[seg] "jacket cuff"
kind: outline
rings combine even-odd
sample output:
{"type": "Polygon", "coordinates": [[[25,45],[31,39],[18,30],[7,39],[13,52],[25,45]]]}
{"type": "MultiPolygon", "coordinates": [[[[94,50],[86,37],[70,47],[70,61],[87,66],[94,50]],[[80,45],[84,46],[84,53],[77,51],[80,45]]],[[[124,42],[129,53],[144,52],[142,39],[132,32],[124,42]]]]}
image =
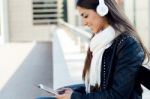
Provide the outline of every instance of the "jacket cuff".
{"type": "Polygon", "coordinates": [[[71,96],[71,99],[81,99],[82,95],[82,94],[74,91],[71,96]]]}

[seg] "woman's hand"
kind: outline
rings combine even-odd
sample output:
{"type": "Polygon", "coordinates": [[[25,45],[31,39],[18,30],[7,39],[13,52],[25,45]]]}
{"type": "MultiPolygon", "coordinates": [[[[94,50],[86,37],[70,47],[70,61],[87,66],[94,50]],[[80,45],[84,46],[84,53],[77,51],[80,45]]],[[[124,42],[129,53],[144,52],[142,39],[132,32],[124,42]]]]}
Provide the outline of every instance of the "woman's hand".
{"type": "Polygon", "coordinates": [[[73,90],[70,88],[63,88],[64,92],[64,93],[56,96],[57,99],[71,99],[71,94],[72,96],[73,90]]]}

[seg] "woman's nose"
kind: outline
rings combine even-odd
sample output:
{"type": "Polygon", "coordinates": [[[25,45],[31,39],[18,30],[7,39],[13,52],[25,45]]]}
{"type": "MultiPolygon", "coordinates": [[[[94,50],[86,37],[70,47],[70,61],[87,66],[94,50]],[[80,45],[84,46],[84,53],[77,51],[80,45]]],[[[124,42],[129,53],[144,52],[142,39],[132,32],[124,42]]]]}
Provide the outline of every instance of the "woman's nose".
{"type": "Polygon", "coordinates": [[[86,26],[88,25],[88,22],[87,21],[83,21],[83,25],[86,26]]]}

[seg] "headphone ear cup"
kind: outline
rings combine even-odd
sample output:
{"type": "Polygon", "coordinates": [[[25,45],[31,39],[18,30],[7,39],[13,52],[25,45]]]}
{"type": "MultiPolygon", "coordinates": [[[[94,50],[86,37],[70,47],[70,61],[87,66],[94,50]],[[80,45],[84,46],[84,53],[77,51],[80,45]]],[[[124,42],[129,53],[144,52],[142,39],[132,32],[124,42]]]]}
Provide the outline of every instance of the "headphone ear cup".
{"type": "Polygon", "coordinates": [[[101,3],[97,6],[96,11],[100,16],[104,16],[107,15],[107,14],[109,10],[107,6],[103,3],[102,5],[101,3]]]}

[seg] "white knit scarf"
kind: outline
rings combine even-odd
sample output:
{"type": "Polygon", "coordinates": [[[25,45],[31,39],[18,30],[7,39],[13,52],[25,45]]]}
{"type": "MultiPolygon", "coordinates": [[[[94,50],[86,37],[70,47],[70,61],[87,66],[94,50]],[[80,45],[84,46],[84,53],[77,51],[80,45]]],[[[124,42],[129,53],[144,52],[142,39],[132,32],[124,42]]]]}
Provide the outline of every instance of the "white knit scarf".
{"type": "Polygon", "coordinates": [[[108,27],[104,29],[104,30],[100,32],[95,34],[95,35],[91,40],[90,45],[90,49],[92,53],[93,57],[91,61],[91,64],[89,72],[86,76],[85,83],[86,88],[86,92],[89,93],[90,91],[90,86],[92,86],[90,85],[95,86],[97,83],[100,88],[101,78],[101,68],[102,56],[105,50],[106,49],[111,46],[113,39],[114,41],[115,35],[115,31],[113,27],[112,26],[108,26],[108,27]]]}

